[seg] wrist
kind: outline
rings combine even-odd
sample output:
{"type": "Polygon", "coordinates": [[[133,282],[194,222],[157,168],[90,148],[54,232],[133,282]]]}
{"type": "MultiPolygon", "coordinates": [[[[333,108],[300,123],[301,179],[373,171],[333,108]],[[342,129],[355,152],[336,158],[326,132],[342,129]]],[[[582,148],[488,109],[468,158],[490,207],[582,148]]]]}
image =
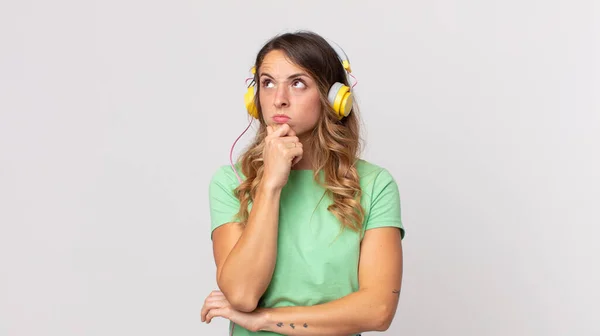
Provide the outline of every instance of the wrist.
{"type": "Polygon", "coordinates": [[[271,321],[270,310],[267,308],[258,308],[254,311],[258,316],[256,328],[255,332],[256,331],[270,331],[269,328],[271,321]]]}
{"type": "Polygon", "coordinates": [[[284,188],[277,184],[267,180],[262,180],[264,181],[261,181],[258,188],[260,192],[274,194],[279,192],[284,188]]]}

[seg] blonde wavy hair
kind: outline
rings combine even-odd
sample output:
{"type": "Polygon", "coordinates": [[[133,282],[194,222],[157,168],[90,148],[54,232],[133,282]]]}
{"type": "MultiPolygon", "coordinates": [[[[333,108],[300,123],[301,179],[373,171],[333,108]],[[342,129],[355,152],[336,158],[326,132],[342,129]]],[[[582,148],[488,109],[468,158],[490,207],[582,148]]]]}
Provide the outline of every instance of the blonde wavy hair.
{"type": "MultiPolygon", "coordinates": [[[[357,169],[355,165],[362,147],[360,135],[358,108],[355,100],[351,113],[341,120],[338,119],[327,99],[329,89],[334,82],[340,82],[349,85],[345,71],[335,51],[327,41],[317,34],[307,31],[276,35],[264,45],[257,55],[255,63],[256,67],[254,82],[256,82],[260,67],[265,57],[270,51],[277,50],[283,51],[293,63],[307,71],[318,84],[322,109],[322,113],[305,146],[312,157],[314,180],[321,185],[332,202],[327,209],[342,223],[342,229],[347,228],[359,233],[363,224],[365,213],[360,201],[362,196],[357,169]],[[323,179],[318,178],[321,171],[323,172],[323,179]]],[[[263,119],[258,91],[254,100],[258,109],[260,125],[254,140],[242,154],[238,160],[242,173],[247,177],[233,192],[240,202],[240,209],[236,216],[240,223],[245,225],[249,216],[248,206],[254,198],[263,175],[263,158],[264,139],[267,135],[266,123],[263,119]]],[[[260,89],[260,85],[256,85],[256,90],[260,89]]]]}

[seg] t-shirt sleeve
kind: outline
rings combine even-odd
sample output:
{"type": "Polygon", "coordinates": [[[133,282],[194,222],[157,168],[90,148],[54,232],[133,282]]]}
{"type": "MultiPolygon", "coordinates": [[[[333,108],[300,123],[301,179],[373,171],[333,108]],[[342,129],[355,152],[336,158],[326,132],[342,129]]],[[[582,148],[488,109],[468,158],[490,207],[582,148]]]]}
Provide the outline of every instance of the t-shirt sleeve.
{"type": "Polygon", "coordinates": [[[211,238],[212,236],[212,232],[218,227],[224,224],[235,221],[234,215],[240,210],[240,203],[234,194],[234,190],[239,183],[230,167],[222,166],[214,173],[209,184],[209,201],[211,228],[211,238]]]}
{"type": "Polygon", "coordinates": [[[393,177],[386,169],[383,169],[374,180],[370,204],[365,224],[365,231],[370,229],[382,227],[396,227],[400,229],[402,238],[404,238],[405,232],[401,217],[401,205],[398,185],[393,177]]]}

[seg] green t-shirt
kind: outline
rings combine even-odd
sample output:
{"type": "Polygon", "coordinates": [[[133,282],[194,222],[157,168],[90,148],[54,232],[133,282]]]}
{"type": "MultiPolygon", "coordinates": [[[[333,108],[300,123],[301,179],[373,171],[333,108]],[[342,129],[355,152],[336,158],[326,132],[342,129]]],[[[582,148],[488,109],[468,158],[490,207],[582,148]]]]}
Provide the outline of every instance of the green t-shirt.
{"type": "MultiPolygon", "coordinates": [[[[269,286],[259,302],[259,307],[311,306],[338,299],[358,290],[358,271],[360,244],[365,230],[381,227],[399,227],[404,238],[404,229],[401,219],[400,200],[398,187],[394,179],[386,169],[360,159],[356,164],[363,194],[361,202],[365,210],[365,220],[361,235],[347,228],[340,234],[340,224],[336,217],[326,209],[332,202],[327,196],[323,197],[325,189],[313,181],[313,170],[291,170],[287,183],[282,190],[280,200],[278,239],[278,250],[275,269],[269,286]]],[[[211,232],[222,224],[234,221],[234,215],[238,212],[240,204],[232,191],[240,184],[231,166],[221,166],[212,177],[209,188],[209,198],[211,222],[211,232]]],[[[235,324],[234,336],[251,335],[280,335],[276,333],[264,332],[253,333],[235,324]]],[[[242,180],[241,170],[236,168],[242,180]]]]}

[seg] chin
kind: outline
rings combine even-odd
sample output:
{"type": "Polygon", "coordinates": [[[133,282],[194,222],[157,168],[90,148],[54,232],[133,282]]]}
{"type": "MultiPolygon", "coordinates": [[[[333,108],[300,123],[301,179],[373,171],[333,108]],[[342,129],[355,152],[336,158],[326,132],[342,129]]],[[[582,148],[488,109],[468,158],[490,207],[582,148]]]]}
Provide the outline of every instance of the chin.
{"type": "Polygon", "coordinates": [[[295,134],[299,137],[305,136],[311,133],[312,131],[312,129],[301,129],[297,130],[296,128],[291,128],[297,133],[295,134]]]}

